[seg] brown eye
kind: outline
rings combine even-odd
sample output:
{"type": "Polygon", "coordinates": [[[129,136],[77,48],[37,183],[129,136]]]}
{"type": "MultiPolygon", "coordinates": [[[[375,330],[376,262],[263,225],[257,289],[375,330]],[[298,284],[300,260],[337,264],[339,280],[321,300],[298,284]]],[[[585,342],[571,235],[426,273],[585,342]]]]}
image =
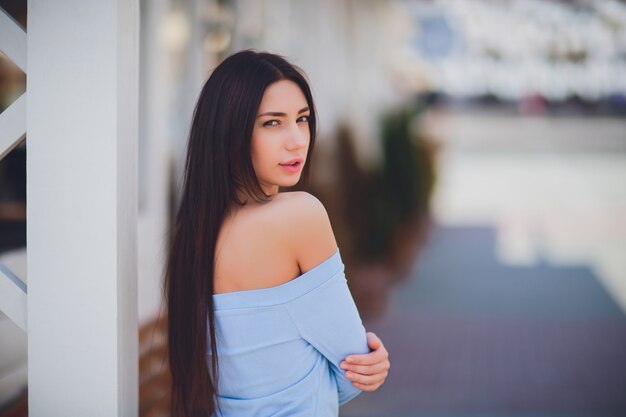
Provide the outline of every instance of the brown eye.
{"type": "Polygon", "coordinates": [[[307,116],[302,116],[296,121],[300,122],[303,122],[308,123],[309,119],[309,118],[308,114],[307,116]]]}
{"type": "Polygon", "coordinates": [[[278,120],[270,120],[263,123],[263,126],[277,126],[279,124],[278,120]]]}

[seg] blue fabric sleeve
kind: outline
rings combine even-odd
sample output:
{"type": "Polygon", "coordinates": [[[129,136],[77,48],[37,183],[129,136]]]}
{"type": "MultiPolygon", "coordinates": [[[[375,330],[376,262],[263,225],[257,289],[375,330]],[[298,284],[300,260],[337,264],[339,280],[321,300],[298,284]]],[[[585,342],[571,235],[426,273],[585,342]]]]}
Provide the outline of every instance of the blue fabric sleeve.
{"type": "Polygon", "coordinates": [[[324,356],[330,363],[330,367],[337,382],[339,405],[343,405],[362,392],[344,377],[345,371],[338,366],[349,354],[370,353],[367,343],[366,332],[353,299],[349,290],[342,267],[336,274],[322,285],[286,305],[292,320],[303,338],[324,356]]]}

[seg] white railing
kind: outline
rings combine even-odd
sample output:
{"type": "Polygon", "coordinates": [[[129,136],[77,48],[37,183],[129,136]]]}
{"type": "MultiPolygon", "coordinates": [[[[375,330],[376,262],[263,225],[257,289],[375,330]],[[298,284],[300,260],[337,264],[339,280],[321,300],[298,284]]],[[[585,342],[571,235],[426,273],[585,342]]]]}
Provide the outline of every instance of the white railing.
{"type": "Polygon", "coordinates": [[[27,40],[25,31],[15,20],[2,9],[0,7],[0,50],[12,60],[22,71],[27,72],[27,64],[26,53],[27,40]]]}
{"type": "MultiPolygon", "coordinates": [[[[0,310],[16,324],[25,331],[27,330],[26,313],[27,309],[26,284],[9,269],[0,262],[0,310]]],[[[0,160],[25,139],[26,131],[26,93],[24,93],[0,114],[0,160]]],[[[20,68],[26,73],[26,34],[23,28],[8,15],[4,10],[0,8],[0,50],[20,68]]]]}
{"type": "Polygon", "coordinates": [[[11,270],[7,268],[4,264],[0,263],[0,310],[24,331],[27,331],[26,309],[27,295],[27,291],[26,284],[19,279],[11,270]]]}

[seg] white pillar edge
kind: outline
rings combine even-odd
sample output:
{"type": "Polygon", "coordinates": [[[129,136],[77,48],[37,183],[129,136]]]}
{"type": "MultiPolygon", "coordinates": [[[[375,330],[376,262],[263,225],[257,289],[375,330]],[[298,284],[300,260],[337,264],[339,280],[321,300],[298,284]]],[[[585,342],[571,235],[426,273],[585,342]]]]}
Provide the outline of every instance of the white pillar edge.
{"type": "MultiPolygon", "coordinates": [[[[117,303],[116,307],[118,352],[117,369],[118,383],[117,388],[118,416],[137,416],[139,409],[138,302],[138,151],[139,119],[140,9],[140,0],[116,0],[117,6],[117,92],[116,120],[117,156],[116,178],[117,192],[117,246],[117,303]]],[[[95,5],[100,0],[93,0],[95,5]]]]}

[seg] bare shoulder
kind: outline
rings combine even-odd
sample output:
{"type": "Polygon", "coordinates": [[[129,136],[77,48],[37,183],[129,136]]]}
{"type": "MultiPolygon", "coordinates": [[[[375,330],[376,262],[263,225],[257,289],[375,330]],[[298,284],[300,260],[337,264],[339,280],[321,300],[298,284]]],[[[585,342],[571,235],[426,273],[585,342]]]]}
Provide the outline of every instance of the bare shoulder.
{"type": "Polygon", "coordinates": [[[284,238],[288,253],[295,258],[300,268],[303,273],[318,265],[334,254],[337,249],[337,244],[328,214],[321,201],[310,193],[302,191],[278,193],[276,200],[275,219],[284,238]]]}
{"type": "Polygon", "coordinates": [[[252,204],[239,210],[222,225],[216,245],[214,283],[214,294],[278,286],[289,281],[318,265],[335,253],[337,246],[327,213],[322,203],[314,196],[306,192],[297,191],[276,194],[271,201],[261,204],[252,204]]]}

